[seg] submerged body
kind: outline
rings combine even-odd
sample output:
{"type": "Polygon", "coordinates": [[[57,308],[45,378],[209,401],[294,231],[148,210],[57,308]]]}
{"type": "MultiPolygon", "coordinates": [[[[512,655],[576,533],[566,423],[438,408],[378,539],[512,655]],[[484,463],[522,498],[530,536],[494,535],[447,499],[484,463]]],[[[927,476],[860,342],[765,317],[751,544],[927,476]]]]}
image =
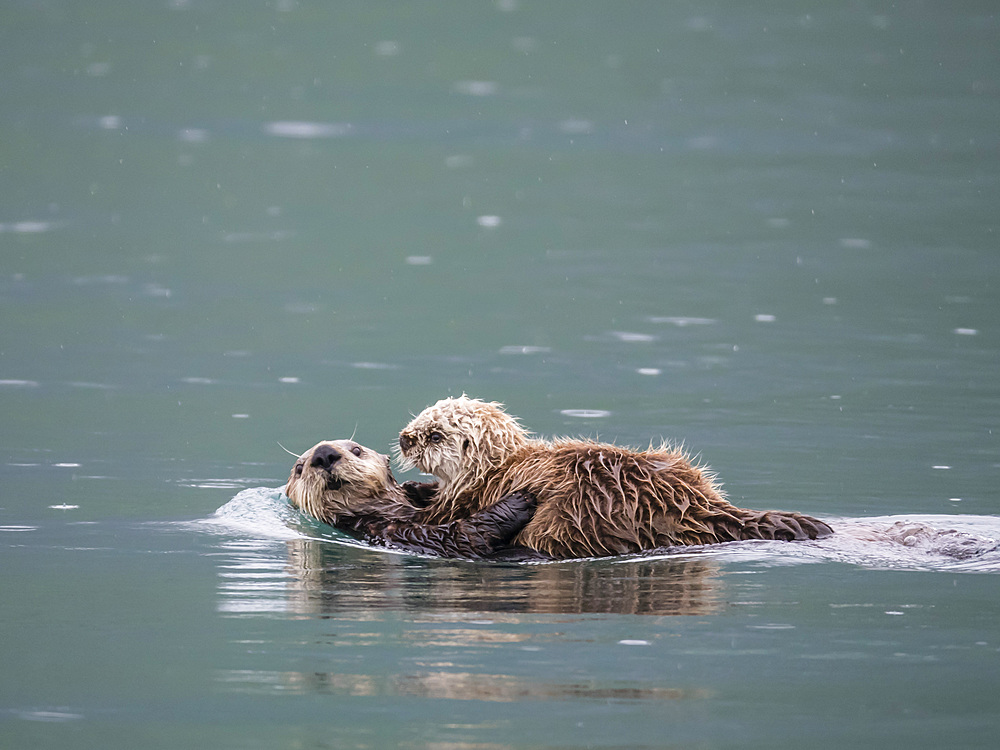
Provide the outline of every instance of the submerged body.
{"type": "Polygon", "coordinates": [[[424,523],[422,502],[433,492],[433,487],[414,483],[397,484],[390,470],[388,457],[349,440],[321,442],[300,456],[292,470],[284,491],[293,504],[306,514],[376,544],[390,545],[413,551],[451,557],[480,558],[492,556],[496,551],[507,546],[529,518],[534,508],[534,499],[525,493],[517,493],[498,502],[482,512],[441,523],[424,523]]]}
{"type": "Polygon", "coordinates": [[[741,509],[728,502],[709,471],[692,463],[681,451],[665,445],[640,451],[595,441],[569,439],[549,440],[533,439],[499,404],[464,397],[445,399],[424,410],[400,434],[400,453],[404,464],[438,476],[442,480],[423,517],[428,522],[448,522],[480,512],[511,492],[526,491],[535,496],[539,508],[514,541],[555,558],[619,555],[673,545],[698,545],[750,539],[797,540],[818,538],[833,533],[825,522],[797,513],[741,509]]]}

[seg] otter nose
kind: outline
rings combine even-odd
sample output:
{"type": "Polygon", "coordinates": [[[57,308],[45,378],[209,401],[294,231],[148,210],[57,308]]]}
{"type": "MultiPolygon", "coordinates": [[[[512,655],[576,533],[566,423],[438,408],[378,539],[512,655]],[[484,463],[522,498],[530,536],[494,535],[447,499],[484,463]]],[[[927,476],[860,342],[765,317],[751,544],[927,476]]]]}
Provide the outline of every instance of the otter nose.
{"type": "Polygon", "coordinates": [[[341,459],[342,454],[330,445],[322,445],[316,448],[310,461],[310,465],[317,468],[328,469],[341,459]]]}
{"type": "Polygon", "coordinates": [[[399,442],[400,449],[404,452],[408,451],[413,445],[414,441],[404,433],[400,433],[399,442]]]}

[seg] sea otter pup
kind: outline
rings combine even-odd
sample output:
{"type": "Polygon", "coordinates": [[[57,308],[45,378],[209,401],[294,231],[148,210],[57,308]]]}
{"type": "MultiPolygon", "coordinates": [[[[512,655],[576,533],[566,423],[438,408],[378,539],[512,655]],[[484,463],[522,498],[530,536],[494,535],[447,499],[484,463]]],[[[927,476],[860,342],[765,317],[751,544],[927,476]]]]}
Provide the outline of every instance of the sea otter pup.
{"type": "Polygon", "coordinates": [[[423,516],[426,522],[445,523],[480,512],[511,492],[528,491],[537,498],[538,510],[514,541],[555,558],[621,555],[664,546],[706,544],[749,539],[794,540],[820,538],[833,532],[824,522],[796,513],[740,509],[725,500],[711,473],[691,463],[682,451],[663,445],[640,451],[592,441],[572,439],[535,440],[498,404],[465,397],[443,399],[422,412],[399,434],[400,463],[437,476],[442,481],[423,516]]]}
{"type": "Polygon", "coordinates": [[[462,518],[436,525],[428,525],[420,523],[421,505],[433,491],[433,486],[409,482],[398,486],[391,472],[388,457],[349,440],[321,442],[298,457],[283,491],[297,508],[318,520],[363,538],[371,543],[394,546],[413,551],[450,557],[479,558],[488,557],[509,543],[531,517],[535,503],[529,493],[513,493],[480,513],[472,512],[462,518]]]}

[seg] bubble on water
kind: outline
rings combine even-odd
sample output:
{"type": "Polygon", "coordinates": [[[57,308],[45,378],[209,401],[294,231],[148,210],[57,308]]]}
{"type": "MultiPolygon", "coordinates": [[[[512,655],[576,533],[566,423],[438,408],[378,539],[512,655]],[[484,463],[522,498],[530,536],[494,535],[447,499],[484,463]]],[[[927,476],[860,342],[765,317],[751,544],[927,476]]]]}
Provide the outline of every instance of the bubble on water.
{"type": "Polygon", "coordinates": [[[709,150],[714,148],[719,145],[720,141],[716,136],[708,135],[690,137],[686,142],[687,147],[693,150],[709,150]]]}
{"type": "Polygon", "coordinates": [[[592,133],[594,130],[594,123],[589,120],[583,119],[568,119],[560,122],[558,125],[559,130],[565,134],[572,135],[583,135],[592,133]]]}
{"type": "Polygon", "coordinates": [[[547,353],[551,351],[550,347],[526,345],[509,345],[507,346],[503,346],[499,351],[500,354],[513,354],[526,355],[543,353],[547,353]]]}
{"type": "Polygon", "coordinates": [[[181,486],[196,489],[241,489],[243,484],[229,480],[225,480],[205,479],[187,483],[182,483],[181,486]]]}
{"type": "Polygon", "coordinates": [[[108,115],[100,118],[99,117],[98,124],[100,128],[109,130],[120,129],[122,125],[122,119],[118,116],[112,115],[108,115]]]}
{"type": "Polygon", "coordinates": [[[658,368],[646,367],[648,368],[639,368],[635,371],[639,374],[649,376],[653,376],[660,375],[662,371],[658,368]]]}
{"type": "Polygon", "coordinates": [[[97,284],[125,284],[129,282],[128,276],[113,274],[105,274],[103,275],[87,275],[74,278],[72,282],[74,285],[87,286],[97,284]]]}
{"type": "Polygon", "coordinates": [[[66,504],[58,504],[54,505],[47,506],[51,509],[66,510],[73,509],[77,509],[81,506],[78,505],[66,504]]]}
{"type": "Polygon", "coordinates": [[[0,233],[5,232],[10,232],[26,234],[31,234],[45,232],[55,228],[56,224],[52,222],[42,221],[21,221],[8,224],[0,224],[0,233]]]}
{"type": "Polygon", "coordinates": [[[250,415],[246,413],[236,413],[231,415],[233,419],[249,419],[250,415]]]}
{"type": "Polygon", "coordinates": [[[776,322],[776,316],[772,314],[756,314],[753,319],[757,322],[776,322]]]}
{"type": "Polygon", "coordinates": [[[347,123],[326,123],[295,121],[278,121],[264,124],[263,128],[265,133],[273,136],[298,139],[329,138],[346,136],[351,132],[352,126],[347,123]]]}
{"type": "Polygon", "coordinates": [[[565,416],[577,418],[605,418],[611,415],[610,411],[594,409],[566,409],[559,412],[565,416]]]}
{"type": "Polygon", "coordinates": [[[290,302],[284,306],[285,311],[294,314],[312,314],[318,312],[322,309],[319,305],[308,303],[290,302]]]}
{"type": "Polygon", "coordinates": [[[958,335],[973,336],[978,334],[978,330],[971,328],[954,328],[954,333],[958,335]]]}
{"type": "Polygon", "coordinates": [[[398,55],[401,49],[398,42],[390,40],[383,40],[374,44],[373,49],[374,53],[380,56],[390,57],[398,55]]]}
{"type": "Polygon", "coordinates": [[[16,711],[16,714],[20,719],[28,721],[47,722],[57,723],[78,720],[84,718],[83,715],[79,714],[61,711],[16,711]]]}
{"type": "Polygon", "coordinates": [[[0,387],[4,386],[11,387],[39,387],[40,384],[36,381],[29,380],[9,379],[0,380],[0,387]]]}
{"type": "Polygon", "coordinates": [[[147,296],[159,298],[168,298],[172,296],[172,292],[169,288],[153,283],[143,285],[143,291],[147,296]]]}
{"type": "Polygon", "coordinates": [[[637,639],[623,639],[618,642],[620,645],[631,646],[647,646],[651,645],[649,641],[645,640],[637,639]]]}
{"type": "Polygon", "coordinates": [[[361,361],[352,363],[351,366],[358,369],[379,370],[385,370],[398,369],[398,365],[386,363],[372,362],[361,361]]]}
{"type": "Polygon", "coordinates": [[[538,46],[538,42],[535,38],[526,36],[514,37],[511,42],[514,49],[524,54],[527,54],[534,51],[538,46]]]}
{"type": "Polygon", "coordinates": [[[651,316],[646,319],[651,323],[669,323],[679,327],[684,327],[692,325],[708,325],[716,323],[716,319],[686,316],[651,316]]]}
{"type": "Polygon", "coordinates": [[[840,245],[845,248],[856,249],[870,249],[873,243],[869,240],[864,238],[841,238],[839,241],[840,245]]]}
{"type": "Polygon", "coordinates": [[[280,377],[279,382],[287,384],[295,384],[300,383],[300,377],[287,376],[289,377],[280,377]]]}
{"type": "Polygon", "coordinates": [[[406,263],[410,265],[428,265],[432,264],[433,260],[432,256],[415,255],[405,257],[406,263]]]}
{"type": "Polygon", "coordinates": [[[499,87],[497,83],[492,81],[472,80],[457,81],[454,85],[454,90],[459,93],[474,96],[490,96],[496,94],[499,87]]]}
{"type": "Polygon", "coordinates": [[[653,335],[634,332],[616,331],[612,331],[611,335],[620,341],[625,342],[649,342],[656,341],[657,337],[653,335]]]}
{"type": "Polygon", "coordinates": [[[178,139],[187,143],[204,143],[208,141],[209,137],[209,131],[198,128],[183,128],[178,133],[178,139]]]}
{"type": "Polygon", "coordinates": [[[450,155],[445,158],[445,166],[452,169],[467,167],[471,166],[474,162],[473,157],[462,154],[457,154],[453,155],[450,155]]]}
{"type": "Polygon", "coordinates": [[[495,228],[501,225],[501,217],[494,215],[482,215],[477,217],[476,221],[479,226],[486,228],[495,228]]]}
{"type": "Polygon", "coordinates": [[[86,75],[93,77],[100,77],[107,76],[111,71],[111,64],[107,62],[95,62],[90,64],[86,68],[86,75]]]}
{"type": "Polygon", "coordinates": [[[61,462],[59,463],[52,464],[53,467],[60,468],[80,468],[82,464],[74,462],[61,462]]]}

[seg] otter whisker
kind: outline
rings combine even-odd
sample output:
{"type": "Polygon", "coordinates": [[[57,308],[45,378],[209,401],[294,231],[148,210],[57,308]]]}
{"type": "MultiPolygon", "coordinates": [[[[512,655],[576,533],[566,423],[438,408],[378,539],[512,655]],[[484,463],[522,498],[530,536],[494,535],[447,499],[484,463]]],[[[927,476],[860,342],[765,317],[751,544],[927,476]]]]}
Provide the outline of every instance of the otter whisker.
{"type": "Polygon", "coordinates": [[[298,458],[300,454],[296,453],[295,453],[284,447],[281,443],[276,441],[280,448],[290,455],[294,456],[294,457],[298,458]]]}

